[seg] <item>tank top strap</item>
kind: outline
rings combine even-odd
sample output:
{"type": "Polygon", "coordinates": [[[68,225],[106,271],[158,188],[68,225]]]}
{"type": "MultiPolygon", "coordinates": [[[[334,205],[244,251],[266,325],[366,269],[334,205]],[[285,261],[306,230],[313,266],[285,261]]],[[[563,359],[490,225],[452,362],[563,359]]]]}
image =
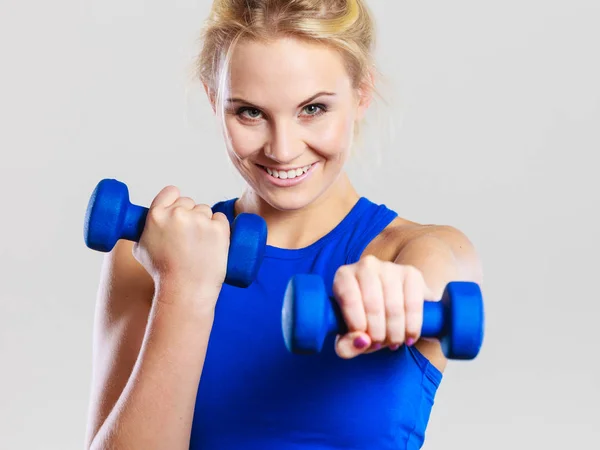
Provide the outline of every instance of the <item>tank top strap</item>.
{"type": "Polygon", "coordinates": [[[347,255],[346,264],[352,264],[358,261],[365,249],[373,239],[377,237],[398,215],[395,211],[390,209],[384,204],[377,204],[363,197],[362,196],[361,201],[364,205],[361,209],[361,218],[355,222],[350,240],[351,244],[348,250],[347,255]]]}

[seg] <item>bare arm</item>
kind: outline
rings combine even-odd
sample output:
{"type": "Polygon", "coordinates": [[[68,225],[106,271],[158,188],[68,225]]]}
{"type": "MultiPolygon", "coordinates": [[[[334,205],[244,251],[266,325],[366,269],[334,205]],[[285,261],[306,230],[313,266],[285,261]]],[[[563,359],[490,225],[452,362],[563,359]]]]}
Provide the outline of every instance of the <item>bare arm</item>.
{"type": "MultiPolygon", "coordinates": [[[[482,267],[478,254],[469,239],[461,232],[453,227],[445,226],[421,227],[411,234],[410,239],[405,239],[397,256],[395,262],[399,264],[414,266],[422,272],[426,284],[431,291],[431,300],[441,298],[446,285],[452,281],[472,281],[481,285],[483,281],[482,267]]],[[[415,346],[442,372],[448,363],[438,341],[433,339],[421,338],[415,346]]]]}
{"type": "Polygon", "coordinates": [[[95,450],[106,449],[188,449],[196,396],[213,319],[213,310],[190,312],[189,308],[182,308],[189,298],[200,296],[201,292],[189,292],[182,286],[165,286],[155,293],[153,280],[132,255],[132,243],[120,241],[106,258],[102,272],[96,312],[93,351],[93,376],[86,442],[86,448],[95,450]]]}

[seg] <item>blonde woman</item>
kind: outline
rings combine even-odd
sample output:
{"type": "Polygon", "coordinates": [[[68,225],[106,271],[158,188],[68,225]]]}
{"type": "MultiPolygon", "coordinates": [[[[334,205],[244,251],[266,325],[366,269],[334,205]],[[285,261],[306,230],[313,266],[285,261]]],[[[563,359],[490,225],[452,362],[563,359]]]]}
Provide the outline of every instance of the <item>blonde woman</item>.
{"type": "Polygon", "coordinates": [[[86,446],[92,449],[181,450],[416,449],[422,446],[431,409],[447,361],[437,341],[420,337],[424,300],[438,300],[449,280],[481,281],[481,268],[475,249],[463,233],[450,226],[424,226],[401,217],[394,211],[357,193],[344,169],[357,128],[368,109],[377,81],[372,59],[374,29],[370,14],[363,0],[215,0],[203,33],[203,44],[198,60],[198,73],[215,113],[221,120],[228,155],[248,186],[241,196],[210,206],[182,196],[175,186],[165,187],[154,199],[139,243],[120,241],[106,259],[102,274],[95,328],[93,381],[86,446]],[[322,353],[310,356],[292,355],[284,346],[280,325],[283,294],[290,278],[299,273],[319,273],[341,310],[349,331],[326,342],[322,353]],[[242,211],[262,215],[268,226],[268,246],[257,278],[248,289],[224,285],[231,221],[242,211]]]}

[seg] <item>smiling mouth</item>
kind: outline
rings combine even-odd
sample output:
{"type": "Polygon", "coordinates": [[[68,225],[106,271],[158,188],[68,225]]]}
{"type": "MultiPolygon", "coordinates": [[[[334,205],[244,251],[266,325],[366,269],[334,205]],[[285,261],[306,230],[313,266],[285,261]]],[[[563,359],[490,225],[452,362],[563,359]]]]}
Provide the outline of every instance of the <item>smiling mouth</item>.
{"type": "Polygon", "coordinates": [[[309,171],[314,163],[308,165],[296,168],[285,170],[280,170],[274,169],[258,164],[257,165],[265,171],[272,177],[280,179],[292,179],[301,176],[309,171]]]}

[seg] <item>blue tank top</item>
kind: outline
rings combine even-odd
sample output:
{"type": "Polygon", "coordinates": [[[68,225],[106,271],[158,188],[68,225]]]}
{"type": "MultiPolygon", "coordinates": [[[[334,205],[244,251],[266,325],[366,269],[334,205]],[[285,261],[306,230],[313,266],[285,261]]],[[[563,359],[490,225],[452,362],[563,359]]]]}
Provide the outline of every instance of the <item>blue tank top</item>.
{"type": "MultiPolygon", "coordinates": [[[[327,340],[321,353],[313,355],[293,355],[285,348],[281,327],[281,311],[285,289],[290,278],[297,273],[318,273],[323,277],[330,294],[334,275],[339,266],[358,261],[365,248],[398,214],[383,205],[378,205],[362,197],[334,229],[313,244],[301,249],[286,249],[267,246],[264,261],[253,284],[245,289],[224,285],[217,303],[214,322],[196,400],[190,444],[190,450],[258,450],[419,449],[422,445],[432,406],[442,375],[417,349],[404,346],[394,352],[387,349],[348,360],[341,359],[335,353],[333,336],[327,340]]],[[[213,211],[222,212],[233,222],[235,198],[214,204],[213,211]]]]}

